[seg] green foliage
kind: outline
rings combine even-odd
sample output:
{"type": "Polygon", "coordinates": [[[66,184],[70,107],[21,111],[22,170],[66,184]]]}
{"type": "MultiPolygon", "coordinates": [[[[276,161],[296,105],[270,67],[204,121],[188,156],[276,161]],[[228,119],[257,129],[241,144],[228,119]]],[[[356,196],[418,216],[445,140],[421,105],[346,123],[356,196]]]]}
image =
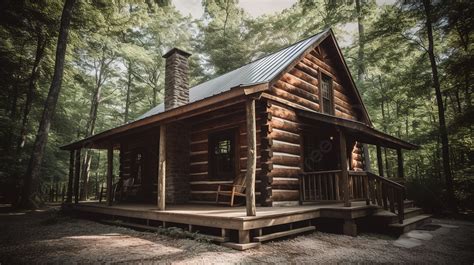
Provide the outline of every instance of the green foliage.
{"type": "MultiPolygon", "coordinates": [[[[240,8],[237,0],[203,0],[204,14],[200,19],[182,16],[169,0],[147,0],[142,1],[78,1],[71,26],[62,90],[52,125],[41,174],[45,190],[55,179],[65,183],[68,170],[68,154],[58,149],[60,145],[77,140],[93,132],[99,132],[132,121],[149,109],[162,102],[164,83],[164,61],[161,56],[174,46],[191,52],[191,83],[195,84],[233,69],[329,27],[333,28],[343,48],[343,52],[376,128],[422,146],[421,150],[404,153],[409,194],[431,209],[443,206],[444,190],[436,101],[433,92],[430,64],[426,53],[427,45],[423,11],[420,0],[378,6],[374,0],[346,1],[301,0],[291,7],[279,13],[253,18],[240,8]],[[91,114],[93,104],[97,105],[96,115],[91,114]]],[[[52,75],[59,22],[63,2],[58,0],[45,0],[35,1],[20,0],[7,2],[0,11],[0,148],[0,193],[14,195],[26,166],[52,75]],[[31,79],[34,93],[26,125],[25,145],[19,147],[23,117],[31,79]],[[44,51],[39,62],[37,73],[32,74],[39,43],[44,43],[44,51]]],[[[463,207],[472,208],[474,180],[473,119],[472,96],[473,62],[472,1],[433,1],[435,14],[434,29],[435,47],[445,105],[456,194],[463,207]]],[[[95,151],[91,153],[90,186],[98,190],[105,176],[105,152],[95,151]]],[[[396,170],[396,152],[386,151],[388,174],[394,177],[396,170]]],[[[376,161],[374,150],[370,150],[372,161],[376,161]]]]}

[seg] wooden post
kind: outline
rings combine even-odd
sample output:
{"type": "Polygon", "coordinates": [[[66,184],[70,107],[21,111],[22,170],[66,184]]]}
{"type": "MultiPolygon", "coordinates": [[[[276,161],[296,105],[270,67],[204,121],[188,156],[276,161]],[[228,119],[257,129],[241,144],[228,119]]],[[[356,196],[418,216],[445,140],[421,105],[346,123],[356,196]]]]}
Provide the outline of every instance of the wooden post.
{"type": "Polygon", "coordinates": [[[159,160],[158,183],[158,196],[157,200],[158,204],[158,209],[161,210],[165,210],[165,204],[166,206],[165,200],[166,192],[165,188],[166,182],[166,129],[165,125],[160,125],[160,129],[159,150],[159,160]]]}
{"type": "Polygon", "coordinates": [[[247,151],[246,186],[246,204],[247,216],[256,216],[255,188],[256,170],[256,153],[257,149],[256,144],[256,124],[255,103],[255,99],[251,98],[246,101],[246,114],[247,136],[247,151]]]}
{"type": "Polygon", "coordinates": [[[110,206],[112,205],[113,195],[113,147],[112,145],[108,147],[107,152],[107,205],[110,206]]]}
{"type": "Polygon", "coordinates": [[[344,194],[344,206],[348,207],[352,206],[349,200],[349,188],[348,173],[347,152],[346,144],[346,140],[344,132],[340,129],[339,130],[340,152],[341,162],[340,160],[341,166],[341,170],[342,182],[344,194]]]}
{"type": "Polygon", "coordinates": [[[74,187],[74,191],[75,203],[76,205],[79,201],[79,187],[80,173],[81,165],[80,167],[81,155],[81,150],[79,149],[75,151],[75,166],[74,187]]]}
{"type": "Polygon", "coordinates": [[[70,152],[69,169],[68,181],[67,190],[67,194],[66,203],[72,203],[73,186],[74,176],[74,165],[75,159],[74,154],[75,156],[75,150],[71,150],[70,152]]]}
{"type": "Polygon", "coordinates": [[[398,178],[404,179],[404,170],[403,166],[404,162],[403,161],[403,156],[402,151],[399,147],[397,150],[398,172],[398,178]]]}
{"type": "Polygon", "coordinates": [[[383,166],[382,153],[381,148],[378,144],[376,147],[377,153],[377,163],[378,167],[379,175],[383,177],[384,175],[383,166]]]}

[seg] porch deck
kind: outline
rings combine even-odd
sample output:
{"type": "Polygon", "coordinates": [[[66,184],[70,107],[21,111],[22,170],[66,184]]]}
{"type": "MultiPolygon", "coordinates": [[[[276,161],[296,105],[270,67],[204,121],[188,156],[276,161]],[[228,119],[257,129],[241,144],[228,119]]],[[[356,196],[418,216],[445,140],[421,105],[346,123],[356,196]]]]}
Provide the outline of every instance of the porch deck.
{"type": "Polygon", "coordinates": [[[77,212],[96,215],[110,219],[116,218],[130,220],[143,227],[176,226],[187,228],[193,232],[197,230],[202,234],[207,230],[202,228],[208,228],[212,239],[232,248],[241,249],[258,246],[261,242],[282,236],[295,234],[302,232],[314,230],[314,220],[320,218],[338,219],[350,224],[355,229],[354,219],[371,215],[377,211],[378,207],[373,205],[367,205],[362,201],[352,202],[352,207],[344,207],[343,203],[323,203],[308,205],[277,207],[257,207],[257,216],[246,216],[246,207],[229,207],[217,205],[186,204],[180,205],[169,205],[165,211],[159,211],[155,205],[147,204],[116,204],[108,207],[106,203],[90,202],[83,202],[65,205],[66,208],[77,212]],[[192,226],[198,226],[202,229],[196,229],[192,226]]]}

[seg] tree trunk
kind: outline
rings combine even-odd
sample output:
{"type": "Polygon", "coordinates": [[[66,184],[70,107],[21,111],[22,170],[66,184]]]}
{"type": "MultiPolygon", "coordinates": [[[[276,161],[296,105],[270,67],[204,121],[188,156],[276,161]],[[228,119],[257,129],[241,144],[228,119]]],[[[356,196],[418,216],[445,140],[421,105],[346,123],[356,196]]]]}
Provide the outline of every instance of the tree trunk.
{"type": "Polygon", "coordinates": [[[36,87],[36,82],[39,76],[38,72],[38,68],[41,61],[43,57],[46,44],[46,39],[38,28],[37,43],[36,52],[29,81],[28,89],[27,91],[25,104],[23,112],[22,121],[20,131],[20,135],[17,144],[17,157],[20,153],[20,151],[24,146],[25,142],[27,133],[27,129],[29,114],[30,113],[34,96],[34,92],[36,87]]]}
{"type": "Polygon", "coordinates": [[[357,0],[355,1],[356,5],[357,16],[358,30],[359,39],[358,44],[359,47],[358,50],[357,75],[357,81],[359,82],[363,81],[365,72],[365,65],[364,50],[365,40],[364,27],[363,23],[364,19],[362,12],[361,0],[357,0]]]}
{"type": "Polygon", "coordinates": [[[48,95],[46,99],[42,116],[29,163],[24,179],[20,201],[18,206],[25,208],[36,208],[42,205],[43,201],[41,195],[40,181],[39,177],[44,150],[47,143],[49,130],[51,125],[52,116],[54,115],[60,91],[64,69],[65,59],[68,37],[68,32],[72,14],[73,7],[76,0],[66,0],[63,8],[56,52],[54,73],[48,95]]]}
{"type": "MultiPolygon", "coordinates": [[[[91,106],[89,115],[89,119],[86,126],[87,129],[86,136],[87,138],[95,133],[95,126],[97,118],[98,109],[100,102],[100,98],[102,85],[98,82],[92,99],[91,106]]],[[[88,187],[90,168],[91,156],[87,147],[84,151],[82,170],[81,174],[82,180],[83,185],[80,194],[80,200],[87,200],[88,196],[88,187]]]]}
{"type": "Polygon", "coordinates": [[[133,74],[132,76],[132,68],[131,70],[132,64],[130,60],[128,62],[128,73],[127,86],[126,99],[125,104],[124,123],[127,123],[129,120],[129,115],[130,101],[131,87],[133,74]]]}
{"type": "Polygon", "coordinates": [[[442,147],[442,156],[443,168],[445,179],[448,203],[450,209],[456,212],[457,210],[457,204],[455,199],[453,183],[453,178],[451,170],[449,150],[449,143],[445,119],[445,113],[442,96],[439,79],[437,66],[435,57],[433,35],[431,12],[431,0],[423,0],[423,4],[426,17],[426,26],[429,45],[428,46],[428,54],[430,61],[432,73],[433,84],[435,91],[438,109],[438,115],[440,135],[442,147]]]}

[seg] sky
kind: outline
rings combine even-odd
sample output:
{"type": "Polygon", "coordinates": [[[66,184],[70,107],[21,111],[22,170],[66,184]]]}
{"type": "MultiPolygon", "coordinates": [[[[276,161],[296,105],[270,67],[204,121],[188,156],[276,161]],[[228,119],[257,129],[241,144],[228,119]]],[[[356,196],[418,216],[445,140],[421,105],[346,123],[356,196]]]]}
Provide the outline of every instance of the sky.
{"type": "MultiPolygon", "coordinates": [[[[253,17],[257,17],[264,14],[270,14],[281,11],[292,6],[298,0],[240,0],[239,5],[253,17]]],[[[181,13],[185,15],[191,14],[193,18],[200,18],[203,13],[203,9],[201,4],[201,0],[172,0],[172,2],[181,13]]],[[[393,4],[396,0],[376,0],[378,5],[389,4],[393,4]]]]}
{"type": "MultiPolygon", "coordinates": [[[[256,17],[265,14],[269,14],[281,11],[286,8],[291,7],[297,0],[240,0],[238,5],[245,10],[252,16],[256,17]]],[[[201,4],[201,0],[174,0],[172,1],[178,10],[179,10],[185,15],[191,14],[195,18],[200,18],[203,13],[203,9],[201,4]]]]}

